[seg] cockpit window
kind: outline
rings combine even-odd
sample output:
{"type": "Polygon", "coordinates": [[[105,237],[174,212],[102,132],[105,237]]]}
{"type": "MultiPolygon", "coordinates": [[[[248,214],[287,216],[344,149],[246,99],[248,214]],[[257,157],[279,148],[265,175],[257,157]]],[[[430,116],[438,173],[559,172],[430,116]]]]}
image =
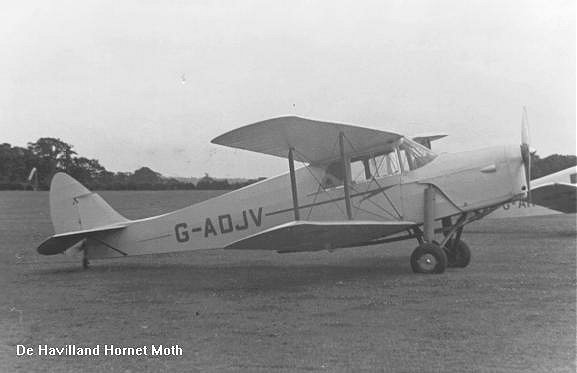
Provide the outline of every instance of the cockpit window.
{"type": "Polygon", "coordinates": [[[326,169],[325,176],[323,182],[323,187],[326,188],[337,187],[335,186],[343,185],[344,179],[343,164],[339,160],[328,165],[326,169]]]}
{"type": "Polygon", "coordinates": [[[394,148],[391,152],[369,158],[370,174],[375,177],[380,177],[393,175],[417,169],[425,165],[435,159],[437,155],[427,148],[413,141],[406,138],[402,138],[397,141],[394,148]]]}
{"type": "Polygon", "coordinates": [[[396,150],[394,150],[386,154],[385,154],[370,158],[370,163],[371,174],[375,177],[380,177],[393,175],[401,173],[398,157],[396,150]]]}
{"type": "MultiPolygon", "coordinates": [[[[427,164],[438,156],[429,149],[413,141],[406,138],[400,138],[389,152],[383,153],[377,155],[371,154],[351,160],[350,166],[352,183],[363,182],[375,178],[380,178],[388,176],[395,175],[417,169],[427,164]]],[[[327,166],[325,170],[325,175],[322,183],[324,188],[331,188],[343,185],[344,179],[343,165],[341,161],[335,161],[327,166]]]]}

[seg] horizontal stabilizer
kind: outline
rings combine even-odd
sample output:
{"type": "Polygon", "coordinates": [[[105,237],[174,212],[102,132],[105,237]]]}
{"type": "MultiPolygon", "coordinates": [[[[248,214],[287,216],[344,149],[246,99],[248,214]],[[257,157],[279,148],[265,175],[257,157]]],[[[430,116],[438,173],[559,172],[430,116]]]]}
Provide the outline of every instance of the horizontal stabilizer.
{"type": "Polygon", "coordinates": [[[38,253],[45,255],[55,255],[63,252],[80,241],[95,234],[117,231],[125,228],[132,223],[131,222],[126,223],[122,223],[90,229],[59,234],[54,235],[42,243],[37,249],[38,253]]]}
{"type": "Polygon", "coordinates": [[[394,234],[415,226],[415,222],[397,221],[391,222],[357,221],[317,222],[307,221],[295,221],[277,226],[235,242],[225,247],[225,249],[258,250],[274,250],[280,252],[315,251],[326,249],[328,250],[365,244],[376,239],[394,234]]]}
{"type": "Polygon", "coordinates": [[[534,187],[532,191],[531,190],[532,203],[565,213],[575,213],[577,209],[577,203],[576,199],[577,191],[577,185],[566,183],[548,183],[534,187]]]}

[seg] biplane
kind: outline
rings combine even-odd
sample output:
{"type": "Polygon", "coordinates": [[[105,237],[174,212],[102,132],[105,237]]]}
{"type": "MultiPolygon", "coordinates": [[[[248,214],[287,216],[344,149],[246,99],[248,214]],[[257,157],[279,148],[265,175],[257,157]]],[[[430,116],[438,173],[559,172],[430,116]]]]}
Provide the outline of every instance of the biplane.
{"type": "Polygon", "coordinates": [[[272,250],[282,253],[327,250],[374,245],[409,239],[419,242],[410,257],[411,269],[417,273],[443,273],[447,267],[467,267],[471,257],[470,249],[462,239],[463,227],[483,217],[503,204],[525,198],[529,190],[528,174],[530,158],[527,130],[523,131],[522,145],[500,146],[451,154],[439,154],[400,134],[367,128],[290,116],[271,119],[238,128],[213,139],[212,143],[284,158],[288,161],[288,172],[168,214],[137,220],[129,220],[119,214],[101,198],[64,173],[54,174],[49,195],[51,216],[55,234],[37,247],[40,254],[50,255],[62,253],[82,255],[84,266],[92,259],[207,249],[254,250],[272,250]],[[297,168],[297,162],[305,165],[297,168]]]}

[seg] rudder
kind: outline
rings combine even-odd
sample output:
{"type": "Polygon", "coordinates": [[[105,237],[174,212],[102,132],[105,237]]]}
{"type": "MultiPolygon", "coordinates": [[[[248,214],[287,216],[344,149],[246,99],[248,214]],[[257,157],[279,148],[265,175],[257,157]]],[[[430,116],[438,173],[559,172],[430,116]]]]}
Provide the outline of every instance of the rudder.
{"type": "Polygon", "coordinates": [[[56,173],[52,178],[49,197],[51,218],[55,233],[56,234],[86,230],[119,223],[124,223],[130,221],[117,212],[101,197],[97,194],[89,190],[73,178],[64,173],[56,173]]]}

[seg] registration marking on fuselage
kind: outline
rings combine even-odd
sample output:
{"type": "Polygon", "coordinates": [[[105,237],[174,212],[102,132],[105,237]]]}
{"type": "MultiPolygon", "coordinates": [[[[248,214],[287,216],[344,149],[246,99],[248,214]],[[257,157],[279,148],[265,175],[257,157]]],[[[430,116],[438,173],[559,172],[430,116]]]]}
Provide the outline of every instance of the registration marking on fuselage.
{"type": "Polygon", "coordinates": [[[174,226],[174,230],[177,242],[183,243],[190,241],[192,234],[202,232],[204,238],[213,237],[218,235],[227,234],[236,231],[242,231],[247,229],[252,225],[259,228],[262,224],[262,207],[258,207],[257,209],[242,210],[239,214],[241,217],[241,223],[237,224],[234,224],[233,219],[233,214],[223,214],[215,218],[205,217],[203,226],[196,226],[189,228],[188,224],[184,222],[179,223],[174,226]]]}

